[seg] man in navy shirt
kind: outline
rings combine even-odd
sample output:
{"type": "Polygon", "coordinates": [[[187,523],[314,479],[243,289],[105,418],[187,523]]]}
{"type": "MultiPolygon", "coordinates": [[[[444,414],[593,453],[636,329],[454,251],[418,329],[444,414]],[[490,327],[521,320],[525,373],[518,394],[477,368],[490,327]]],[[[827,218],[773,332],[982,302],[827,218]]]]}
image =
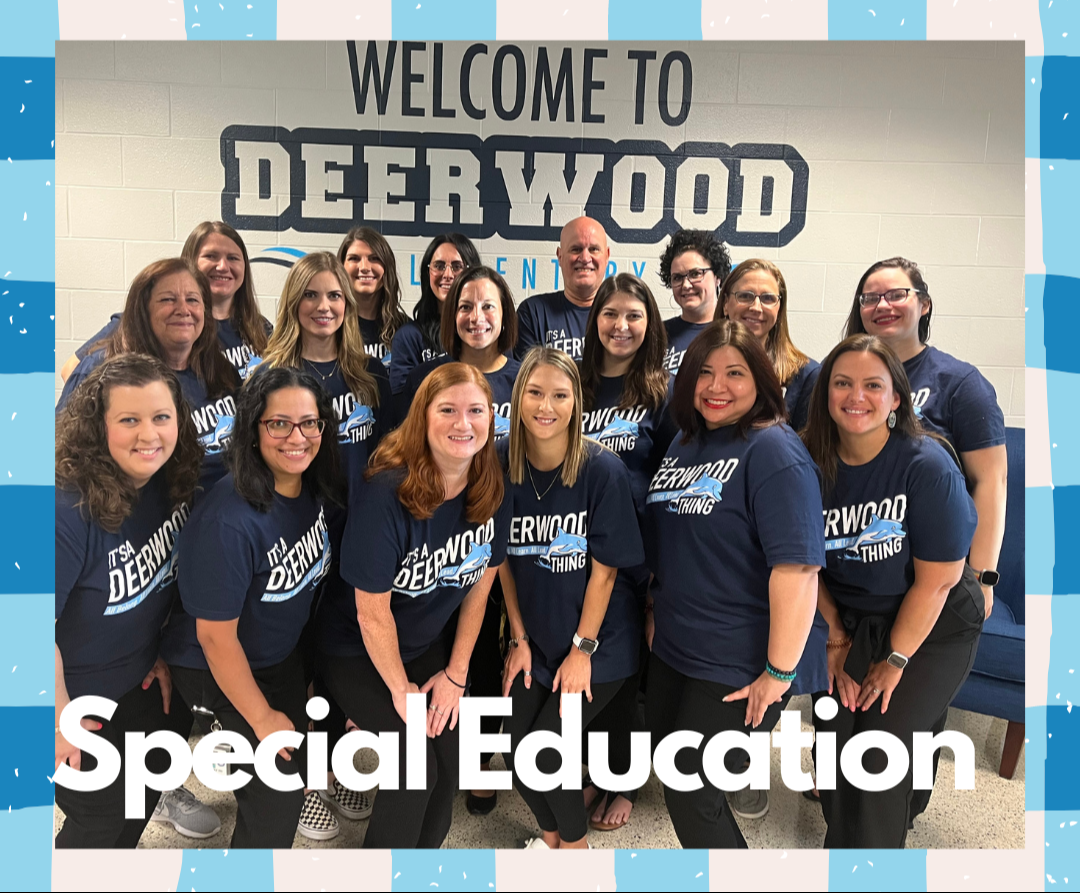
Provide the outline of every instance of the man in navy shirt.
{"type": "Polygon", "coordinates": [[[544,345],[566,352],[576,361],[581,360],[587,323],[593,300],[605,276],[610,250],[604,229],[597,221],[587,217],[579,217],[564,225],[556,254],[564,281],[564,290],[530,297],[517,308],[519,335],[514,357],[520,360],[532,346],[544,345]]]}

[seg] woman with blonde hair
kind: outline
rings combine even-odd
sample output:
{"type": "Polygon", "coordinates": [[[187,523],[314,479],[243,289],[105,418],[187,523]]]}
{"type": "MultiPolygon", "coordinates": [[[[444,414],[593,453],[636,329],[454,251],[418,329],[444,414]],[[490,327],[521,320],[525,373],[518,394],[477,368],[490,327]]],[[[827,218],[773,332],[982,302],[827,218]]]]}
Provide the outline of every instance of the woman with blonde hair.
{"type": "Polygon", "coordinates": [[[408,789],[402,776],[397,790],[381,787],[364,842],[366,848],[438,848],[446,837],[458,784],[458,705],[466,687],[469,663],[495,573],[504,558],[509,522],[503,479],[494,450],[492,396],[484,375],[467,364],[451,363],[434,370],[421,385],[404,422],[381,442],[352,501],[342,549],[341,584],[327,590],[317,620],[319,673],[339,705],[367,731],[398,734],[400,769],[406,766],[406,697],[410,692],[427,694],[426,788],[408,789]]]}
{"type": "MultiPolygon", "coordinates": [[[[643,564],[644,558],[628,470],[615,453],[583,435],[581,383],[576,366],[566,354],[546,347],[534,347],[525,355],[514,391],[506,456],[508,501],[513,516],[507,562],[500,571],[511,635],[503,680],[503,696],[511,696],[514,711],[505,724],[513,748],[532,730],[560,730],[560,694],[585,694],[581,704],[582,729],[588,726],[639,668],[641,623],[637,602],[629,590],[614,587],[619,568],[643,564]]],[[[514,783],[532,811],[543,834],[526,844],[530,849],[586,848],[588,827],[579,790],[560,787],[544,793],[530,788],[515,770],[514,783]]],[[[536,766],[543,773],[557,772],[561,758],[548,749],[538,754],[536,766]]],[[[514,770],[514,754],[507,756],[508,767],[514,770]]]]}
{"type": "Polygon", "coordinates": [[[780,269],[770,261],[751,258],[737,265],[723,282],[714,319],[726,318],[740,322],[749,329],[765,349],[782,387],[789,423],[797,431],[805,426],[811,393],[821,366],[796,347],[790,337],[787,315],[788,296],[786,282],[780,269]]]}

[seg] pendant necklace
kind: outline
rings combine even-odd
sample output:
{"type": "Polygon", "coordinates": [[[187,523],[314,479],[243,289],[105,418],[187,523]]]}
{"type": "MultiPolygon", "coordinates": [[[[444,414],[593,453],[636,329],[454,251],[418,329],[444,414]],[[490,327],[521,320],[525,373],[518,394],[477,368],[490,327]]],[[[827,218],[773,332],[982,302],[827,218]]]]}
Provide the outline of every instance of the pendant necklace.
{"type": "Polygon", "coordinates": [[[529,475],[530,481],[538,502],[542,500],[550,491],[556,481],[560,479],[561,475],[559,471],[564,463],[560,463],[555,470],[556,473],[551,482],[541,495],[537,487],[533,476],[531,464],[526,453],[526,467],[529,475]]]}
{"type": "Polygon", "coordinates": [[[305,357],[304,360],[315,373],[324,383],[335,375],[338,369],[338,361],[335,360],[333,367],[328,374],[324,375],[321,372],[315,365],[313,361],[307,360],[305,357]]]}

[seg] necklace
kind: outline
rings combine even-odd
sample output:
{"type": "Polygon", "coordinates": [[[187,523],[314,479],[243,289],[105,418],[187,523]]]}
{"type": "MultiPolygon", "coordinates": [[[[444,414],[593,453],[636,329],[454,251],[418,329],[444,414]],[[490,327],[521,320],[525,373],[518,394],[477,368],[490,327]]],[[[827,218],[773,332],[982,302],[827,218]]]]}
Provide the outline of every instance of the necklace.
{"type": "Polygon", "coordinates": [[[530,463],[526,453],[526,467],[529,475],[530,481],[538,502],[542,500],[550,491],[556,482],[561,476],[559,471],[564,463],[560,463],[555,470],[555,474],[552,480],[542,494],[538,490],[533,476],[531,463],[530,463]]]}
{"type": "Polygon", "coordinates": [[[315,365],[313,361],[308,360],[305,358],[304,360],[322,381],[325,382],[334,376],[338,369],[338,361],[334,361],[333,367],[329,373],[324,376],[315,365]]]}

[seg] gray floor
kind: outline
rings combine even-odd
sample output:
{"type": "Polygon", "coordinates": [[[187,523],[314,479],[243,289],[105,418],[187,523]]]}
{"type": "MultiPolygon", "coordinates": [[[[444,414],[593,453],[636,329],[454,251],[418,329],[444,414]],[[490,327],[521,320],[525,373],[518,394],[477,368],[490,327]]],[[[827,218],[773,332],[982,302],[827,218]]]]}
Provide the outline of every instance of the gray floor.
{"type": "MultiPolygon", "coordinates": [[[[997,772],[1006,726],[1005,721],[959,710],[951,710],[948,727],[968,734],[975,746],[975,790],[955,791],[951,751],[943,751],[935,790],[928,809],[906,838],[908,848],[1024,848],[1024,755],[1020,759],[1014,779],[1001,779],[997,772]]],[[[750,848],[820,848],[826,828],[819,807],[783,785],[780,777],[779,750],[773,749],[769,814],[760,820],[739,821],[750,848]]],[[[497,808],[487,817],[473,817],[466,812],[464,791],[455,800],[454,819],[446,845],[451,848],[516,848],[539,831],[528,809],[516,792],[500,792],[497,808]]],[[[678,843],[666,810],[660,783],[653,774],[640,794],[629,824],[614,832],[590,832],[589,839],[594,848],[678,848],[678,843]]],[[[235,802],[231,794],[209,791],[192,774],[187,787],[203,801],[212,805],[222,820],[222,830],[214,837],[196,842],[179,835],[169,826],[151,823],[140,840],[139,848],[227,848],[235,820],[235,802]]],[[[297,834],[293,847],[310,849],[359,847],[368,823],[341,819],[341,833],[333,841],[313,842],[297,834]]],[[[809,717],[809,697],[792,699],[792,709],[802,709],[804,721],[809,717]]],[[[804,751],[803,768],[810,769],[809,751],[804,751]]],[[[504,768],[497,756],[492,768],[504,768]]],[[[56,810],[56,828],[64,817],[56,810]]]]}

